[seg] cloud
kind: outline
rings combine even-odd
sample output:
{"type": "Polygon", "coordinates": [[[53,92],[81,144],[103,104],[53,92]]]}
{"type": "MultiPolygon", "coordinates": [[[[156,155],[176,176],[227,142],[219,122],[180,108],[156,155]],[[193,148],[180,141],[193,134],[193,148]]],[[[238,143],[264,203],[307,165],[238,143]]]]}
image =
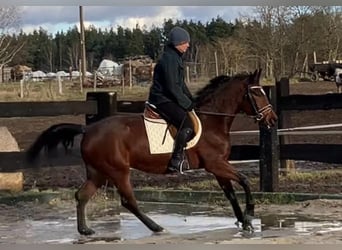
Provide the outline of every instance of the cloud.
{"type": "Polygon", "coordinates": [[[78,6],[23,6],[20,7],[22,14],[22,18],[23,24],[28,25],[36,25],[47,24],[68,23],[72,23],[76,22],[79,18],[79,13],[78,6]]]}
{"type": "Polygon", "coordinates": [[[137,17],[122,17],[115,19],[112,23],[113,27],[117,26],[121,26],[127,28],[135,28],[138,23],[140,28],[141,27],[146,26],[146,28],[149,28],[153,26],[153,25],[158,27],[162,25],[163,24],[165,19],[173,19],[171,20],[183,19],[184,17],[181,12],[179,7],[173,6],[168,7],[166,6],[161,6],[157,14],[153,16],[141,16],[141,14],[136,16],[137,17]]]}
{"type": "MultiPolygon", "coordinates": [[[[232,21],[239,16],[239,12],[248,10],[248,7],[238,6],[84,6],[83,10],[85,26],[92,25],[98,28],[107,28],[121,26],[125,28],[134,28],[138,23],[140,27],[146,26],[149,29],[152,25],[157,26],[161,26],[165,19],[180,20],[184,19],[198,21],[205,23],[218,16],[222,17],[227,21],[232,21]]],[[[75,26],[79,26],[79,6],[21,6],[22,20],[22,29],[28,33],[41,27],[51,33],[55,33],[62,30],[65,31],[75,26]]]]}

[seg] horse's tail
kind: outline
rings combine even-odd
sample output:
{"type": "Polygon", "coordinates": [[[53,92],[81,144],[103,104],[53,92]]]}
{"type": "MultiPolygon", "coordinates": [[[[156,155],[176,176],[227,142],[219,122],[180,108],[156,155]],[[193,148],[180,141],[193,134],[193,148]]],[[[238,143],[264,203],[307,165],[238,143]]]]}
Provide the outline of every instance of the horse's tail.
{"type": "Polygon", "coordinates": [[[65,149],[73,146],[74,137],[85,132],[85,126],[80,124],[65,123],[61,123],[52,126],[47,129],[41,133],[32,145],[27,149],[26,154],[26,159],[29,163],[33,163],[37,158],[40,152],[43,148],[48,152],[56,148],[59,143],[62,143],[65,149]]]}

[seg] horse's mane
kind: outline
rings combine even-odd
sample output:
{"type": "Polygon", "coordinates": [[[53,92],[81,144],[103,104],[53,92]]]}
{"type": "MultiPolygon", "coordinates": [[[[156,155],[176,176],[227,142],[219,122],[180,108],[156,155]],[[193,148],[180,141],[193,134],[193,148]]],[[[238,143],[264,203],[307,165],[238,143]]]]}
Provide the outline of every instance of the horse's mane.
{"type": "Polygon", "coordinates": [[[197,104],[201,103],[213,94],[218,89],[223,85],[226,83],[231,82],[235,79],[238,80],[243,80],[250,76],[252,74],[250,73],[242,73],[232,76],[222,75],[215,77],[209,81],[209,83],[201,89],[196,92],[195,95],[195,103],[197,104]]]}

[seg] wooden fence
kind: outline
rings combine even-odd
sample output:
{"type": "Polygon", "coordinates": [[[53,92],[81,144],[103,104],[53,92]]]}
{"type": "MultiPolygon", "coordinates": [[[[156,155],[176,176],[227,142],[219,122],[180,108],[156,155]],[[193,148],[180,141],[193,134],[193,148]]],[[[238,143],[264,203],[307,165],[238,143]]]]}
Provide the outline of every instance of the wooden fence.
{"type": "MultiPolygon", "coordinates": [[[[342,152],[342,144],[288,144],[278,136],[277,129],[283,127],[283,123],[282,112],[292,110],[313,110],[342,109],[342,94],[312,95],[288,95],[289,91],[289,84],[288,79],[283,78],[273,86],[265,88],[271,102],[280,118],[278,127],[275,127],[270,130],[262,126],[259,127],[259,145],[233,145],[230,160],[259,160],[260,172],[260,190],[268,192],[277,191],[278,187],[279,169],[279,161],[288,159],[314,161],[332,163],[342,163],[342,155],[338,152],[342,152]]],[[[114,115],[119,112],[143,112],[144,106],[144,101],[117,101],[115,92],[89,92],[86,101],[62,102],[40,102],[0,103],[0,117],[22,117],[45,116],[74,115],[84,114],[86,119],[86,124],[90,124],[110,115],[114,115]]],[[[13,172],[19,169],[31,168],[25,163],[24,152],[0,152],[0,172],[13,172]]],[[[71,153],[59,158],[48,160],[43,158],[40,167],[70,166],[82,164],[79,151],[76,146],[71,153]]]]}
{"type": "MultiPolygon", "coordinates": [[[[284,111],[324,110],[329,110],[342,109],[342,94],[304,95],[289,95],[290,91],[289,79],[283,78],[277,82],[275,87],[266,88],[270,101],[273,105],[279,117],[278,126],[268,130],[261,128],[260,133],[260,146],[249,147],[243,153],[256,151],[260,150],[260,189],[263,191],[278,191],[280,161],[289,160],[297,160],[312,161],[330,163],[342,163],[342,155],[339,153],[342,149],[342,144],[313,144],[309,143],[305,144],[294,144],[288,143],[286,136],[278,136],[278,129],[284,129],[288,124],[284,115],[284,111]]],[[[321,131],[322,136],[325,131],[321,131]]]]}

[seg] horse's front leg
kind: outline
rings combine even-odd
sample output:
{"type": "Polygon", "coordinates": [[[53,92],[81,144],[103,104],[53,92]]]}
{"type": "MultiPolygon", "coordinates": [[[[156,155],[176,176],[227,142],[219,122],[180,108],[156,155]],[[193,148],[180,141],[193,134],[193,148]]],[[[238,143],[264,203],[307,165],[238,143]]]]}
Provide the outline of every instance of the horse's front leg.
{"type": "Polygon", "coordinates": [[[254,205],[252,201],[252,197],[246,194],[246,208],[243,214],[239,204],[239,203],[232,185],[231,181],[226,179],[222,179],[218,177],[216,177],[220,186],[224,192],[226,197],[227,197],[231,204],[235,215],[237,219],[242,225],[243,230],[252,231],[253,231],[254,227],[253,229],[252,221],[254,213],[254,205]]]}
{"type": "Polygon", "coordinates": [[[231,181],[228,179],[227,179],[216,176],[216,178],[221,188],[224,192],[225,195],[230,202],[232,206],[234,213],[238,221],[237,222],[237,226],[239,222],[242,223],[243,223],[244,220],[244,216],[241,209],[239,204],[234,190],[231,181]]]}
{"type": "Polygon", "coordinates": [[[246,177],[236,171],[234,167],[227,162],[223,161],[215,164],[211,163],[210,166],[206,166],[206,170],[214,174],[220,186],[223,190],[226,196],[230,202],[233,208],[236,217],[237,217],[238,221],[242,223],[243,230],[253,231],[252,221],[254,214],[254,203],[250,189],[249,183],[246,177]],[[243,214],[238,202],[235,192],[231,183],[231,180],[236,182],[240,184],[243,188],[245,192],[246,202],[246,208],[243,214]]]}
{"type": "Polygon", "coordinates": [[[254,216],[254,209],[255,205],[253,197],[251,193],[250,186],[250,184],[246,176],[240,173],[238,173],[239,181],[238,183],[242,186],[245,192],[245,197],[246,207],[244,213],[244,221],[243,225],[244,229],[249,230],[253,230],[252,221],[252,220],[254,216]]]}

